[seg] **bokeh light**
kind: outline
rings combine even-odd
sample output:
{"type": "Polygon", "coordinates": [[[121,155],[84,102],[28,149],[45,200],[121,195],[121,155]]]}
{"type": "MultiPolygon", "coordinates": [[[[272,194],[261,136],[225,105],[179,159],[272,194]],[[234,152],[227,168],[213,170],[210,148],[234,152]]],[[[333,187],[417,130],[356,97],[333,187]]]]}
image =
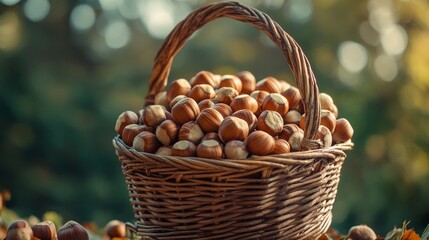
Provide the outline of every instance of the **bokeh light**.
{"type": "Polygon", "coordinates": [[[385,29],[381,32],[381,43],[384,50],[388,55],[399,55],[403,53],[407,46],[408,38],[407,39],[407,34],[404,29],[400,26],[396,24],[392,25],[385,29]]]}
{"type": "Polygon", "coordinates": [[[286,13],[286,17],[288,17],[295,22],[300,23],[304,23],[310,20],[313,12],[313,5],[311,0],[289,0],[287,3],[286,13]]]}
{"type": "Polygon", "coordinates": [[[120,6],[123,1],[124,0],[99,0],[99,2],[101,6],[104,11],[110,11],[117,10],[120,6]]]}
{"type": "Polygon", "coordinates": [[[18,3],[20,0],[1,0],[0,3],[1,3],[7,6],[12,6],[18,3]]]}
{"type": "Polygon", "coordinates": [[[395,59],[391,56],[384,54],[378,55],[374,62],[375,71],[378,77],[379,76],[382,80],[386,81],[390,81],[394,80],[398,73],[398,66],[395,59]]]}
{"type": "Polygon", "coordinates": [[[170,1],[165,1],[150,0],[144,1],[139,2],[139,11],[141,15],[141,21],[145,26],[148,32],[151,36],[160,39],[164,39],[173,28],[175,23],[174,20],[174,10],[172,5],[170,1]]]}
{"type": "Polygon", "coordinates": [[[338,49],[337,56],[338,54],[338,59],[342,67],[343,67],[350,72],[355,73],[359,72],[360,71],[367,65],[368,61],[368,55],[366,49],[361,44],[351,41],[348,41],[341,43],[338,49]]]}
{"type": "Polygon", "coordinates": [[[50,9],[50,4],[48,0],[29,0],[25,2],[23,10],[26,17],[30,20],[36,22],[43,20],[49,13],[50,9]]]}
{"type": "Polygon", "coordinates": [[[75,30],[80,31],[87,30],[92,27],[94,23],[96,18],[95,13],[93,9],[90,5],[86,4],[80,4],[75,7],[72,11],[70,17],[70,21],[72,26],[75,30]]]}
{"type": "Polygon", "coordinates": [[[131,36],[131,32],[128,26],[124,21],[120,20],[114,20],[116,21],[109,22],[105,28],[104,32],[105,42],[107,46],[113,49],[116,49],[121,48],[128,44],[130,40],[131,36]]]}

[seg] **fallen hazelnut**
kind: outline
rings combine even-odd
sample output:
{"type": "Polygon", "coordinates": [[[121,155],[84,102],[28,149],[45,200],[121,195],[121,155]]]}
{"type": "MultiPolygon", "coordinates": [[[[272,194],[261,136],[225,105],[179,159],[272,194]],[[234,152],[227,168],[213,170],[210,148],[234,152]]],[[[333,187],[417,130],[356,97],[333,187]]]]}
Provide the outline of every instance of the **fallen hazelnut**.
{"type": "Polygon", "coordinates": [[[289,105],[288,101],[285,97],[278,93],[270,93],[264,100],[261,105],[261,109],[262,111],[266,110],[270,110],[278,112],[281,116],[282,116],[287,113],[289,109],[289,105]]]}
{"type": "Polygon", "coordinates": [[[205,133],[212,132],[217,132],[219,128],[220,125],[224,119],[222,115],[216,110],[212,108],[208,108],[206,109],[205,109],[200,113],[196,119],[196,122],[201,128],[205,133]]]}
{"type": "Polygon", "coordinates": [[[276,136],[277,135],[282,131],[283,127],[283,119],[281,115],[278,112],[269,110],[266,110],[262,112],[258,118],[258,123],[257,125],[259,130],[266,132],[272,136],[276,136]]]}
{"type": "Polygon", "coordinates": [[[377,239],[377,235],[375,233],[371,228],[366,225],[359,225],[353,227],[349,230],[348,237],[347,239],[354,240],[375,240],[377,239]]]}
{"type": "Polygon", "coordinates": [[[148,132],[145,131],[140,133],[134,138],[132,146],[134,149],[140,152],[154,153],[158,148],[160,144],[155,134],[148,132]]]}
{"type": "Polygon", "coordinates": [[[241,140],[241,141],[245,140],[249,133],[249,128],[246,121],[236,117],[228,116],[230,117],[225,118],[223,122],[221,124],[218,131],[218,134],[223,143],[230,142],[228,141],[235,140],[241,140]]]}
{"type": "Polygon", "coordinates": [[[251,72],[247,71],[241,71],[243,72],[239,72],[236,76],[241,80],[242,84],[242,88],[241,93],[245,94],[249,94],[255,90],[256,85],[256,81],[255,77],[251,72]]]}
{"type": "Polygon", "coordinates": [[[278,138],[280,139],[276,139],[275,142],[274,148],[272,152],[272,154],[280,154],[289,153],[291,149],[290,150],[290,145],[286,140],[282,139],[278,138]]]}
{"type": "Polygon", "coordinates": [[[200,113],[200,111],[197,103],[191,98],[186,97],[182,99],[174,105],[172,109],[171,108],[171,113],[174,121],[178,124],[183,124],[190,121],[194,121],[196,118],[200,113]]]}
{"type": "Polygon", "coordinates": [[[32,228],[34,238],[35,236],[37,239],[44,240],[56,240],[57,238],[57,233],[56,228],[54,223],[50,221],[45,221],[35,224],[32,228]]]}
{"type": "Polygon", "coordinates": [[[156,129],[156,136],[159,141],[160,142],[164,145],[170,145],[175,142],[177,141],[178,136],[179,128],[175,122],[171,120],[164,120],[156,129]]]}
{"type": "Polygon", "coordinates": [[[229,105],[232,101],[233,99],[239,95],[239,92],[235,89],[231,87],[223,87],[218,89],[215,97],[213,100],[217,103],[223,103],[229,105]]]}
{"type": "Polygon", "coordinates": [[[274,149],[275,143],[275,141],[273,137],[267,133],[263,131],[253,131],[248,137],[245,142],[247,150],[253,155],[266,155],[271,154],[274,149]]]}
{"type": "Polygon", "coordinates": [[[206,141],[202,141],[197,147],[197,155],[198,157],[207,158],[222,158],[223,154],[223,151],[222,146],[218,141],[214,140],[204,140],[206,141]]]}
{"type": "Polygon", "coordinates": [[[278,93],[282,92],[280,90],[279,84],[280,85],[277,79],[273,77],[269,76],[257,82],[256,85],[255,90],[261,90],[266,91],[270,93],[278,93]]]}
{"type": "Polygon", "coordinates": [[[193,87],[200,84],[207,84],[213,87],[214,87],[217,85],[214,74],[208,71],[201,71],[196,74],[196,75],[192,77],[190,81],[190,85],[193,87]]]}
{"type": "Polygon", "coordinates": [[[172,147],[172,155],[175,156],[188,157],[192,157],[196,155],[196,148],[195,144],[190,141],[184,140],[183,140],[176,142],[172,147]]]}
{"type": "Polygon", "coordinates": [[[258,122],[256,115],[249,110],[247,109],[241,109],[243,110],[239,110],[233,113],[231,116],[237,117],[246,121],[249,127],[249,132],[254,131],[252,130],[256,129],[258,122]]]}
{"type": "Polygon", "coordinates": [[[3,240],[32,240],[33,236],[33,232],[27,221],[23,220],[16,220],[8,227],[6,238],[3,240]]]}
{"type": "Polygon", "coordinates": [[[202,130],[198,124],[196,122],[192,121],[190,122],[188,122],[182,125],[179,131],[178,138],[180,140],[188,140],[196,144],[203,138],[204,134],[202,130]]]}
{"type": "Polygon", "coordinates": [[[124,222],[117,220],[112,220],[108,222],[104,228],[104,232],[110,239],[117,238],[125,238],[126,236],[126,226],[124,222]]]}
{"type": "Polygon", "coordinates": [[[236,76],[232,75],[223,75],[221,79],[220,80],[218,88],[227,87],[231,87],[237,90],[238,93],[240,94],[242,90],[242,83],[240,79],[236,76]]]}
{"type": "Polygon", "coordinates": [[[257,101],[252,97],[246,94],[242,94],[233,99],[233,100],[230,105],[230,106],[234,113],[235,112],[242,109],[247,109],[254,113],[257,111],[259,106],[258,105],[257,101]]]}
{"type": "Polygon", "coordinates": [[[123,130],[127,125],[132,124],[136,124],[139,122],[139,118],[137,114],[135,112],[131,111],[126,111],[122,113],[121,113],[118,118],[115,125],[115,131],[120,135],[122,134],[123,130]]]}
{"type": "Polygon", "coordinates": [[[234,159],[238,160],[242,159],[246,159],[249,153],[244,142],[243,141],[235,140],[231,140],[225,144],[224,150],[226,158],[230,159],[234,159]]]}
{"type": "Polygon", "coordinates": [[[207,99],[211,99],[215,97],[216,94],[212,86],[207,84],[198,84],[200,85],[196,85],[193,87],[192,88],[188,94],[188,98],[189,97],[193,99],[198,103],[203,100],[207,99]]]}
{"type": "Polygon", "coordinates": [[[165,109],[163,106],[159,105],[150,105],[145,108],[143,114],[143,123],[148,126],[153,127],[157,126],[159,124],[166,119],[165,109]]]}
{"type": "Polygon", "coordinates": [[[57,232],[58,240],[78,240],[76,239],[83,240],[89,240],[89,236],[88,233],[85,228],[78,223],[74,221],[69,221],[61,227],[57,232]]]}
{"type": "Polygon", "coordinates": [[[225,118],[231,115],[233,112],[230,106],[226,104],[222,103],[216,103],[212,108],[216,110],[225,118]]]}
{"type": "Polygon", "coordinates": [[[191,90],[191,86],[187,80],[185,79],[177,79],[171,83],[167,90],[167,101],[171,102],[172,99],[179,95],[187,95],[190,90],[191,90]]]}
{"type": "Polygon", "coordinates": [[[333,141],[335,144],[339,143],[343,143],[348,141],[351,140],[352,136],[353,136],[354,132],[353,128],[347,119],[343,118],[341,118],[336,120],[336,126],[334,131],[332,135],[333,141]]]}

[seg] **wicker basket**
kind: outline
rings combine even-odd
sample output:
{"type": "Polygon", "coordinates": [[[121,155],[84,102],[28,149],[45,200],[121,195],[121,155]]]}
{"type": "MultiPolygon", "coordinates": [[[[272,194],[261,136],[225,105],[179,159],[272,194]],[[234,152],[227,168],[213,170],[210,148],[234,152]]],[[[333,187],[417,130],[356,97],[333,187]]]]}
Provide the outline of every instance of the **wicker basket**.
{"type": "Polygon", "coordinates": [[[330,225],[332,216],[331,211],[335,198],[340,177],[340,170],[346,155],[343,151],[351,149],[352,142],[340,144],[327,148],[321,148],[319,141],[314,140],[320,121],[320,106],[316,81],[310,65],[301,48],[279,25],[262,12],[235,2],[223,2],[209,5],[193,12],[175,27],[166,39],[156,57],[145,105],[153,104],[154,96],[165,88],[173,58],[193,33],[207,23],[218,18],[225,17],[251,24],[266,34],[278,46],[288,63],[303,98],[306,113],[306,125],[304,141],[302,145],[303,151],[280,155],[260,156],[253,156],[245,160],[191,158],[171,156],[162,156],[139,152],[128,146],[117,136],[112,140],[117,152],[128,189],[131,202],[137,223],[128,225],[132,232],[148,239],[315,239],[326,231],[330,225]]]}

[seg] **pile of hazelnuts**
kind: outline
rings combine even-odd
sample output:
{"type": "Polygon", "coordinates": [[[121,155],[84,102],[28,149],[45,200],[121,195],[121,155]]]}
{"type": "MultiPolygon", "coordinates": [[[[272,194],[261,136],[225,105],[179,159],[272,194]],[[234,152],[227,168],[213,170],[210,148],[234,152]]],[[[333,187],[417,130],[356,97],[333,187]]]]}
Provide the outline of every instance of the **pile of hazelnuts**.
{"type": "MultiPolygon", "coordinates": [[[[299,90],[285,81],[280,81],[271,76],[257,81],[252,73],[244,71],[234,75],[217,75],[207,71],[200,71],[188,81],[184,79],[178,79],[170,83],[166,91],[162,91],[155,96],[154,103],[137,112],[125,111],[118,117],[115,128],[116,132],[120,135],[124,143],[138,151],[160,155],[188,157],[240,159],[245,159],[253,155],[263,155],[281,154],[301,150],[301,143],[304,136],[305,116],[302,99],[299,90]]],[[[320,93],[321,110],[321,124],[318,130],[317,137],[325,148],[335,144],[347,142],[352,138],[353,128],[345,118],[338,118],[338,110],[332,98],[327,93],[320,93]]]]}

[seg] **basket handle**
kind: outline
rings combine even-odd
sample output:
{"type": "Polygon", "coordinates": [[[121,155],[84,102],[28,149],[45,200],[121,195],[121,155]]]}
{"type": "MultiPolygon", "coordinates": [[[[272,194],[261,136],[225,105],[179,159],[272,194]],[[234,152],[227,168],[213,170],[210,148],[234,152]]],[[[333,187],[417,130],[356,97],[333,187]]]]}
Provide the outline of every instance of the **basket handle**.
{"type": "Polygon", "coordinates": [[[274,21],[266,14],[254,8],[243,5],[237,2],[221,2],[208,5],[196,10],[190,14],[175,27],[165,40],[154,61],[154,65],[149,83],[149,92],[145,100],[145,105],[149,105],[153,104],[155,95],[163,90],[167,84],[169,74],[174,57],[181,49],[191,35],[197,30],[206,24],[218,18],[225,17],[233,19],[250,24],[262,31],[274,42],[281,51],[287,62],[293,74],[299,90],[303,98],[304,110],[307,113],[305,118],[306,126],[304,130],[305,134],[303,144],[303,148],[310,149],[320,148],[320,141],[314,141],[320,124],[320,110],[319,93],[315,77],[309,62],[298,43],[288,34],[286,33],[278,23],[274,21]]]}

